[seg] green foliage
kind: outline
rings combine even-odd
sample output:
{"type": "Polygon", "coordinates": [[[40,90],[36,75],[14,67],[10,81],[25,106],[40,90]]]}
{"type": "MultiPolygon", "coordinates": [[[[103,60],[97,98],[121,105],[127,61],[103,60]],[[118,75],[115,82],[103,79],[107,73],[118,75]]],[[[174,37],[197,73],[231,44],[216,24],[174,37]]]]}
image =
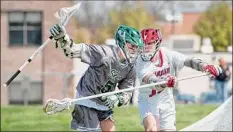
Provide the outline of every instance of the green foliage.
{"type": "Polygon", "coordinates": [[[203,38],[206,37],[210,37],[215,51],[225,51],[227,50],[227,46],[231,45],[232,27],[232,9],[224,2],[222,2],[220,3],[215,4],[217,3],[211,5],[208,9],[201,17],[194,27],[194,31],[203,38]]]}
{"type": "Polygon", "coordinates": [[[150,14],[143,8],[139,6],[135,8],[131,7],[122,7],[122,9],[118,11],[119,10],[113,9],[113,10],[109,12],[109,16],[110,20],[109,24],[106,25],[96,30],[96,32],[94,36],[93,34],[94,39],[92,40],[96,40],[96,43],[104,43],[104,41],[108,38],[115,38],[115,33],[117,28],[121,25],[125,25],[133,27],[139,30],[141,30],[144,28],[146,28],[151,27],[156,28],[155,19],[152,14],[150,14]]]}
{"type": "MultiPolygon", "coordinates": [[[[1,130],[4,131],[71,131],[70,126],[72,107],[70,111],[66,111],[53,115],[46,115],[42,110],[43,106],[21,106],[1,106],[1,130]]],[[[176,119],[177,117],[177,129],[179,130],[199,120],[204,117],[211,112],[218,106],[214,105],[201,105],[196,104],[192,105],[176,105],[177,114],[176,119]]],[[[141,124],[138,107],[130,106],[128,107],[119,107],[114,109],[114,118],[116,122],[116,131],[143,131],[143,127],[141,124]]]]}
{"type": "Polygon", "coordinates": [[[77,28],[79,29],[75,30],[75,35],[74,42],[77,43],[85,43],[83,42],[87,43],[90,43],[91,38],[91,34],[87,28],[77,28]]]}

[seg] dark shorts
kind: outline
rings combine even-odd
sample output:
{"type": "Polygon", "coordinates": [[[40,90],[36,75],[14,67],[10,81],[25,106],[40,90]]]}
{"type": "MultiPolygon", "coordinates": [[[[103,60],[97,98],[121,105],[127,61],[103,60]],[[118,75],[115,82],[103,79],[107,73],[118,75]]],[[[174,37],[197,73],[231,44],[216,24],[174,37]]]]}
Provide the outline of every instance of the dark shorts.
{"type": "Polygon", "coordinates": [[[105,111],[101,111],[93,108],[85,107],[87,106],[78,105],[76,104],[72,113],[71,128],[71,129],[78,130],[84,130],[88,131],[95,130],[100,130],[100,122],[104,120],[111,119],[113,122],[113,111],[111,110],[105,111]]]}

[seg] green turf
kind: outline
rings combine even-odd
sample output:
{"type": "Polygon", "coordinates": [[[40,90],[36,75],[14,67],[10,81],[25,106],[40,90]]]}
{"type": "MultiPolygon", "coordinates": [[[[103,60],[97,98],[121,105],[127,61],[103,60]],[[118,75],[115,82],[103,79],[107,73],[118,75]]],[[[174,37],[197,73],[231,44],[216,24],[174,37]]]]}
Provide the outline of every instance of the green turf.
{"type": "MultiPolygon", "coordinates": [[[[49,116],[43,113],[42,106],[1,106],[1,130],[4,131],[10,130],[9,131],[19,130],[22,131],[31,131],[29,130],[40,131],[46,130],[53,131],[67,131],[71,130],[70,127],[70,122],[71,118],[70,114],[71,110],[60,113],[55,115],[49,116]]],[[[177,129],[179,130],[197,121],[212,111],[218,106],[215,105],[177,105],[177,129]]],[[[137,107],[129,106],[131,107],[127,107],[117,108],[116,107],[114,116],[116,123],[116,129],[119,131],[142,130],[144,129],[140,124],[140,120],[138,111],[137,107]]]]}

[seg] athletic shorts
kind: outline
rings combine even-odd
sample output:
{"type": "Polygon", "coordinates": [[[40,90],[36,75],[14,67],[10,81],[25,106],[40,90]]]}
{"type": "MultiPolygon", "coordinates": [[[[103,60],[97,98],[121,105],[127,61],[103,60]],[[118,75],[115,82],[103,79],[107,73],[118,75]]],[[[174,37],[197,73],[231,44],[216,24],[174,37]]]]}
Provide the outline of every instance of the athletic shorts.
{"type": "Polygon", "coordinates": [[[78,105],[76,104],[73,111],[72,112],[71,129],[82,131],[101,131],[100,126],[100,122],[104,120],[111,119],[114,123],[113,116],[113,112],[112,110],[102,111],[92,108],[86,107],[87,106],[78,105]]]}
{"type": "Polygon", "coordinates": [[[141,100],[139,99],[138,103],[139,107],[139,111],[142,122],[143,125],[143,121],[147,116],[151,115],[155,117],[158,125],[157,128],[160,130],[176,130],[176,118],[175,103],[172,101],[159,101],[152,97],[154,99],[150,100],[141,100]]]}

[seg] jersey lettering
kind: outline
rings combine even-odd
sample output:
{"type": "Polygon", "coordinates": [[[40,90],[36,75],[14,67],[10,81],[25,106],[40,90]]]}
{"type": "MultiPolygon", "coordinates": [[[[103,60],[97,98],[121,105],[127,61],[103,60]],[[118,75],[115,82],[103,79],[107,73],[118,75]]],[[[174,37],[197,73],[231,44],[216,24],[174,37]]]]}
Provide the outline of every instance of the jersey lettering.
{"type": "MultiPolygon", "coordinates": [[[[157,77],[160,77],[158,78],[163,79],[167,77],[168,74],[169,76],[170,72],[170,66],[168,61],[164,61],[163,63],[164,63],[162,67],[155,67],[154,75],[157,77]]],[[[163,91],[158,91],[158,92],[154,89],[152,89],[151,94],[150,93],[149,97],[152,97],[156,95],[157,94],[161,93],[163,91]]],[[[163,59],[162,57],[161,59],[163,59]]]]}
{"type": "Polygon", "coordinates": [[[120,72],[114,69],[112,69],[111,72],[110,78],[113,78],[115,80],[121,80],[122,78],[122,76],[119,76],[119,74],[120,72]]]}
{"type": "Polygon", "coordinates": [[[109,74],[109,76],[110,80],[105,84],[103,88],[101,88],[101,92],[103,93],[107,92],[112,91],[115,89],[117,83],[114,82],[119,82],[117,81],[122,79],[122,76],[119,76],[119,74],[120,72],[114,69],[111,69],[111,74],[109,74]]]}
{"type": "Polygon", "coordinates": [[[166,68],[165,68],[154,72],[154,73],[157,77],[162,76],[163,76],[170,73],[170,67],[166,68]]]}

